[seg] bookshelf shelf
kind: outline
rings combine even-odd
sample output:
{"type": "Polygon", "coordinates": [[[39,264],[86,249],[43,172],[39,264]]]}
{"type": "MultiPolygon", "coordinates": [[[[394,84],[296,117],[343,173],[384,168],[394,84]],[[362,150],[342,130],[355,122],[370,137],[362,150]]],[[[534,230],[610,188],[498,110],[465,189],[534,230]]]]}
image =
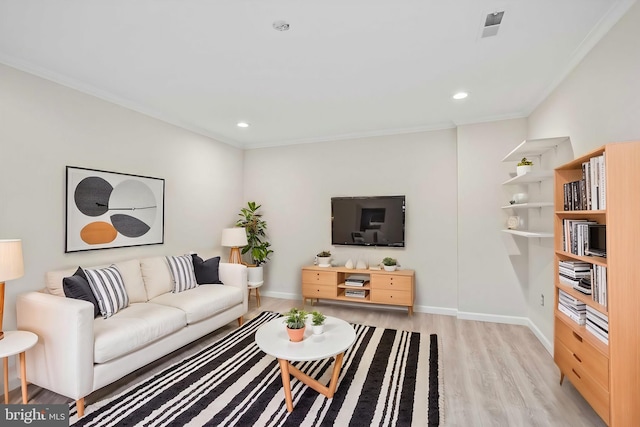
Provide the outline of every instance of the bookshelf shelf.
{"type": "Polygon", "coordinates": [[[503,228],[502,232],[528,238],[552,238],[554,237],[553,233],[549,232],[540,232],[520,230],[504,229],[503,228]]]}
{"type": "Polygon", "coordinates": [[[541,182],[547,180],[553,179],[553,171],[541,170],[543,171],[534,171],[513,177],[503,183],[502,185],[508,185],[527,184],[541,182]]]}
{"type": "Polygon", "coordinates": [[[504,157],[503,162],[512,161],[519,161],[523,157],[536,157],[541,155],[550,150],[554,149],[559,145],[569,140],[569,136],[565,136],[561,137],[547,138],[525,140],[521,143],[508,154],[504,157]]]}
{"type": "MultiPolygon", "coordinates": [[[[561,385],[565,375],[608,426],[622,426],[640,425],[640,407],[637,403],[637,382],[640,377],[640,344],[638,340],[640,317],[637,303],[640,299],[640,290],[636,278],[640,277],[640,231],[640,197],[636,189],[640,187],[640,141],[607,144],[554,169],[554,291],[555,297],[554,360],[560,370],[561,385]],[[565,242],[581,242],[585,235],[580,226],[570,227],[571,220],[589,220],[606,226],[606,247],[607,257],[581,256],[565,251],[565,242]],[[560,261],[581,261],[590,267],[592,292],[606,303],[595,302],[591,295],[586,295],[559,281],[560,261]],[[604,210],[564,210],[568,206],[605,206],[604,210]],[[559,310],[560,290],[569,296],[563,296],[562,309],[566,312],[568,301],[575,309],[567,315],[559,310]],[[587,326],[579,325],[572,317],[579,319],[581,307],[586,307],[587,326]],[[596,337],[596,333],[608,337],[608,345],[596,337]],[[606,298],[601,298],[597,291],[606,290],[606,298]],[[591,174],[595,169],[600,175],[591,174]]],[[[567,268],[565,263],[563,274],[567,276],[567,268]]],[[[580,244],[577,249],[572,251],[582,252],[580,244]]]]}

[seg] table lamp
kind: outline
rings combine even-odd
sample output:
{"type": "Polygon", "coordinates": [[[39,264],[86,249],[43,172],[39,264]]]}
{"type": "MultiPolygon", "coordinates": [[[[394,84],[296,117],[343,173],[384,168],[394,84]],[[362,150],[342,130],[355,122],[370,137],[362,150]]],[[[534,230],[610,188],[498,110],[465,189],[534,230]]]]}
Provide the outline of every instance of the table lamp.
{"type": "Polygon", "coordinates": [[[23,276],[24,271],[21,240],[16,239],[14,240],[0,240],[0,341],[4,336],[2,330],[5,287],[5,281],[15,279],[23,276]]]}
{"type": "Polygon", "coordinates": [[[231,248],[229,260],[229,263],[242,263],[241,254],[239,248],[247,245],[248,243],[245,228],[236,227],[234,228],[227,228],[223,229],[222,234],[221,245],[224,247],[229,247],[231,248]]]}

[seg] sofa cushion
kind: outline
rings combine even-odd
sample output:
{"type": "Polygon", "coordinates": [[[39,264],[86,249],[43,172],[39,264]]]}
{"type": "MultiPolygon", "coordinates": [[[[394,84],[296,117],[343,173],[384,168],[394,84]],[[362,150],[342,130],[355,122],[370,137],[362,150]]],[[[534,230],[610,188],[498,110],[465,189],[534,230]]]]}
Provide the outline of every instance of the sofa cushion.
{"type": "Polygon", "coordinates": [[[194,272],[194,269],[192,259],[190,255],[185,255],[181,256],[168,256],[166,257],[173,279],[173,293],[179,293],[189,289],[192,289],[198,286],[194,272]]]}
{"type": "Polygon", "coordinates": [[[186,326],[186,314],[182,311],[171,307],[150,303],[134,303],[107,319],[99,318],[94,321],[94,363],[103,363],[129,353],[178,330],[186,326]]]}
{"type": "Polygon", "coordinates": [[[123,279],[125,288],[129,299],[129,303],[146,302],[148,299],[145,286],[140,269],[140,262],[137,258],[132,260],[113,263],[120,272],[123,279]]]}
{"type": "Polygon", "coordinates": [[[101,269],[85,269],[84,271],[92,291],[98,302],[102,316],[107,318],[129,305],[129,301],[121,274],[115,265],[101,269]]]}
{"type": "Polygon", "coordinates": [[[186,313],[186,320],[188,324],[191,324],[207,318],[237,304],[241,304],[243,300],[243,293],[241,289],[233,286],[198,286],[197,288],[191,289],[181,293],[166,293],[150,300],[153,303],[178,308],[182,310],[186,313]]]}
{"type": "Polygon", "coordinates": [[[223,284],[219,279],[219,268],[220,258],[219,256],[208,259],[205,261],[196,254],[192,254],[193,266],[197,282],[199,285],[206,284],[223,284]]]}
{"type": "Polygon", "coordinates": [[[65,296],[69,298],[77,299],[86,301],[90,303],[94,306],[94,317],[98,317],[101,314],[98,303],[93,293],[82,268],[78,267],[76,271],[72,276],[66,277],[63,280],[63,288],[65,296]]]}
{"type": "Polygon", "coordinates": [[[77,267],[76,268],[60,270],[50,271],[45,274],[45,283],[47,291],[51,294],[63,297],[66,297],[63,289],[63,281],[65,277],[69,277],[73,276],[75,272],[77,267]]]}
{"type": "Polygon", "coordinates": [[[167,262],[165,256],[159,256],[155,257],[145,258],[140,260],[140,267],[145,286],[146,292],[149,300],[150,300],[158,296],[172,291],[173,287],[173,279],[167,262]]]}

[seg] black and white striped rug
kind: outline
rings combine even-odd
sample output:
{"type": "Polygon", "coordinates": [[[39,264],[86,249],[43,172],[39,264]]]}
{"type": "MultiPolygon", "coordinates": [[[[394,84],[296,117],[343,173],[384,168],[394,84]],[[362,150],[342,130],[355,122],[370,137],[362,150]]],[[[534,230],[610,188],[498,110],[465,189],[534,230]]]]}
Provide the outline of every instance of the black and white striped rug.
{"type": "MultiPolygon", "coordinates": [[[[78,420],[75,403],[70,405],[71,425],[78,426],[332,426],[439,426],[443,415],[442,365],[437,336],[353,324],[357,341],[345,354],[336,393],[332,399],[327,399],[293,377],[291,383],[295,411],[287,413],[279,367],[276,360],[260,351],[254,341],[255,330],[280,314],[264,311],[257,317],[205,349],[132,386],[121,394],[86,406],[84,417],[78,420]]],[[[292,363],[296,367],[325,384],[329,384],[334,358],[317,361],[292,363]]]]}

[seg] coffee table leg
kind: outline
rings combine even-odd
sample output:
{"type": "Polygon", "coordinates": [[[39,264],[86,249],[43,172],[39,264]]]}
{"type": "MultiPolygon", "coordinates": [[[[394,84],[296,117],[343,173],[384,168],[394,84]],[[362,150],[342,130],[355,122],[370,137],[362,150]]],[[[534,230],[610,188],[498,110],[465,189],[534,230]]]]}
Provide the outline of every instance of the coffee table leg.
{"type": "Polygon", "coordinates": [[[334,363],[334,367],[332,375],[327,394],[325,395],[329,398],[332,398],[335,392],[337,385],[340,372],[342,365],[343,358],[344,352],[337,355],[334,363]]]}
{"type": "Polygon", "coordinates": [[[281,374],[286,403],[288,412],[291,413],[293,410],[293,406],[291,390],[290,383],[289,362],[287,360],[279,359],[278,360],[281,370],[281,374]]]}

